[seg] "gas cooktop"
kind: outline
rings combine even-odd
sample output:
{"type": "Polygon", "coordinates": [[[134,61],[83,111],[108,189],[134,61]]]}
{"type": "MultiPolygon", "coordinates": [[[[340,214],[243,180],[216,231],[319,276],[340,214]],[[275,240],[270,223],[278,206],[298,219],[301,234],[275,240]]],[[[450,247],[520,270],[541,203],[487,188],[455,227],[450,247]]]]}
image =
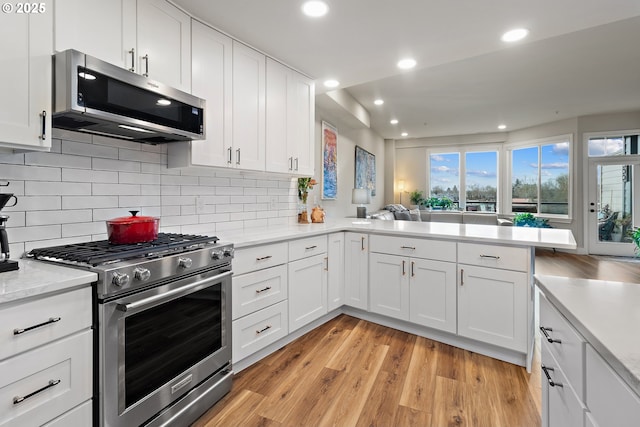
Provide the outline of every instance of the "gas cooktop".
{"type": "Polygon", "coordinates": [[[92,266],[127,260],[155,258],[188,251],[213,245],[220,239],[216,237],[173,233],[159,233],[157,240],[142,243],[119,245],[112,244],[107,240],[95,241],[33,249],[26,255],[35,259],[92,266]]]}

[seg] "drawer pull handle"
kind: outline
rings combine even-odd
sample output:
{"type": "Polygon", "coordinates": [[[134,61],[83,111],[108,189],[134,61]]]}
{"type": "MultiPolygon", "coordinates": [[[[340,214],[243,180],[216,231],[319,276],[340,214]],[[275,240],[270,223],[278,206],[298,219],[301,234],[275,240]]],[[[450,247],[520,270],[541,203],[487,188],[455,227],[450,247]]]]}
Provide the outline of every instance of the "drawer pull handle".
{"type": "Polygon", "coordinates": [[[561,340],[552,338],[548,333],[553,331],[553,329],[551,328],[540,326],[539,328],[541,332],[542,332],[546,339],[549,343],[557,343],[561,344],[562,342],[561,340]]]}
{"type": "Polygon", "coordinates": [[[547,379],[548,383],[551,387],[563,387],[563,383],[554,382],[551,377],[549,373],[549,371],[554,371],[554,368],[550,368],[543,365],[541,365],[541,367],[547,379]]]}
{"type": "Polygon", "coordinates": [[[407,249],[414,250],[417,248],[410,246],[401,246],[401,249],[407,249]]]}
{"type": "Polygon", "coordinates": [[[270,254],[269,256],[259,257],[256,258],[256,261],[261,261],[269,259],[273,258],[272,257],[270,254]]]}
{"type": "Polygon", "coordinates": [[[272,328],[272,326],[271,325],[267,325],[266,327],[260,330],[256,330],[256,334],[260,334],[272,328]]]}
{"type": "Polygon", "coordinates": [[[48,319],[48,321],[32,326],[22,329],[17,329],[19,328],[14,329],[13,334],[15,335],[19,335],[21,334],[40,327],[55,323],[61,320],[61,318],[59,317],[53,317],[48,319]]]}
{"type": "Polygon", "coordinates": [[[48,384],[45,386],[35,391],[23,396],[17,396],[13,398],[13,403],[14,405],[20,403],[29,398],[50,388],[53,387],[61,382],[60,378],[57,380],[49,380],[48,384]]]}
{"type": "Polygon", "coordinates": [[[489,255],[485,255],[481,254],[480,257],[481,258],[486,258],[498,260],[500,259],[500,256],[489,255]]]}
{"type": "Polygon", "coordinates": [[[268,286],[263,289],[257,290],[256,289],[256,293],[259,294],[263,292],[265,292],[272,289],[272,287],[268,286]]]}
{"type": "Polygon", "coordinates": [[[317,245],[312,245],[314,246],[305,247],[305,250],[311,250],[317,248],[317,245]]]}
{"type": "Polygon", "coordinates": [[[361,250],[363,251],[365,250],[365,246],[364,243],[365,237],[363,237],[365,236],[361,237],[361,250]]]}

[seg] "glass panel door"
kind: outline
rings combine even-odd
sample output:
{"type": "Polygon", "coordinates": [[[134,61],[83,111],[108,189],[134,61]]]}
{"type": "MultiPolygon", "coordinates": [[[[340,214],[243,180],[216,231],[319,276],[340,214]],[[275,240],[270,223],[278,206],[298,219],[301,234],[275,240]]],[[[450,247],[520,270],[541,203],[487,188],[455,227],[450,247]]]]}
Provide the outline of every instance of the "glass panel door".
{"type": "Polygon", "coordinates": [[[639,188],[640,160],[632,160],[619,158],[615,159],[593,158],[589,160],[589,196],[587,217],[589,226],[589,253],[594,254],[610,255],[633,256],[635,247],[630,237],[630,233],[638,222],[638,197],[634,197],[634,189],[639,188]]]}

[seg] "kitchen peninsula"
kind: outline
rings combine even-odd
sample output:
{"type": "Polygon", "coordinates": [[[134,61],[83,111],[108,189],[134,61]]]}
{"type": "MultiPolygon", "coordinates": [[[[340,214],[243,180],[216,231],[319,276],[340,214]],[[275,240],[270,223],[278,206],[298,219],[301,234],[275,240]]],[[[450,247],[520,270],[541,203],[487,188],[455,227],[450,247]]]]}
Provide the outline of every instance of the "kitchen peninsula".
{"type": "Polygon", "coordinates": [[[234,262],[233,351],[234,370],[239,371],[337,315],[343,313],[527,367],[530,371],[534,344],[534,247],[575,249],[576,243],[570,230],[445,223],[337,219],[320,224],[294,225],[265,229],[247,229],[222,236],[224,240],[234,243],[236,249],[234,262]]]}

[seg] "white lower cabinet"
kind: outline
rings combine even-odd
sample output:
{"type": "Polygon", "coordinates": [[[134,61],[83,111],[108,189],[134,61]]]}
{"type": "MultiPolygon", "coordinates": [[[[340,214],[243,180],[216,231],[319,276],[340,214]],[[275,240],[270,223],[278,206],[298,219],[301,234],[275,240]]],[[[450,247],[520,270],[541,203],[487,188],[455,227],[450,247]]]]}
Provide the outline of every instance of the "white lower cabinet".
{"type": "Polygon", "coordinates": [[[289,288],[289,332],[292,332],[327,313],[327,259],[326,254],[320,254],[290,262],[288,266],[289,288]]]}
{"type": "Polygon", "coordinates": [[[344,303],[344,271],[345,267],[344,246],[344,232],[335,233],[329,234],[328,238],[327,255],[328,259],[327,264],[328,268],[327,279],[328,312],[341,307],[344,303]]]}
{"type": "Polygon", "coordinates": [[[369,236],[365,234],[349,232],[345,232],[345,251],[344,258],[345,262],[344,279],[345,298],[344,303],[345,305],[364,310],[368,310],[369,306],[368,301],[369,292],[368,271],[368,246],[369,236]]]}
{"type": "Polygon", "coordinates": [[[233,321],[232,326],[232,352],[233,350],[232,362],[235,363],[256,352],[278,340],[284,337],[288,334],[288,312],[287,301],[282,301],[278,303],[233,321]]]}
{"type": "Polygon", "coordinates": [[[376,253],[370,253],[370,289],[371,311],[398,319],[454,333],[456,332],[456,263],[429,260],[376,253]]]}
{"type": "Polygon", "coordinates": [[[92,425],[92,411],[93,405],[91,401],[89,401],[82,404],[50,422],[43,425],[43,427],[84,427],[92,425]]]}
{"type": "Polygon", "coordinates": [[[458,335],[521,352],[527,352],[529,309],[530,300],[529,278],[526,273],[485,267],[481,267],[461,264],[459,268],[458,305],[458,335]]]}

